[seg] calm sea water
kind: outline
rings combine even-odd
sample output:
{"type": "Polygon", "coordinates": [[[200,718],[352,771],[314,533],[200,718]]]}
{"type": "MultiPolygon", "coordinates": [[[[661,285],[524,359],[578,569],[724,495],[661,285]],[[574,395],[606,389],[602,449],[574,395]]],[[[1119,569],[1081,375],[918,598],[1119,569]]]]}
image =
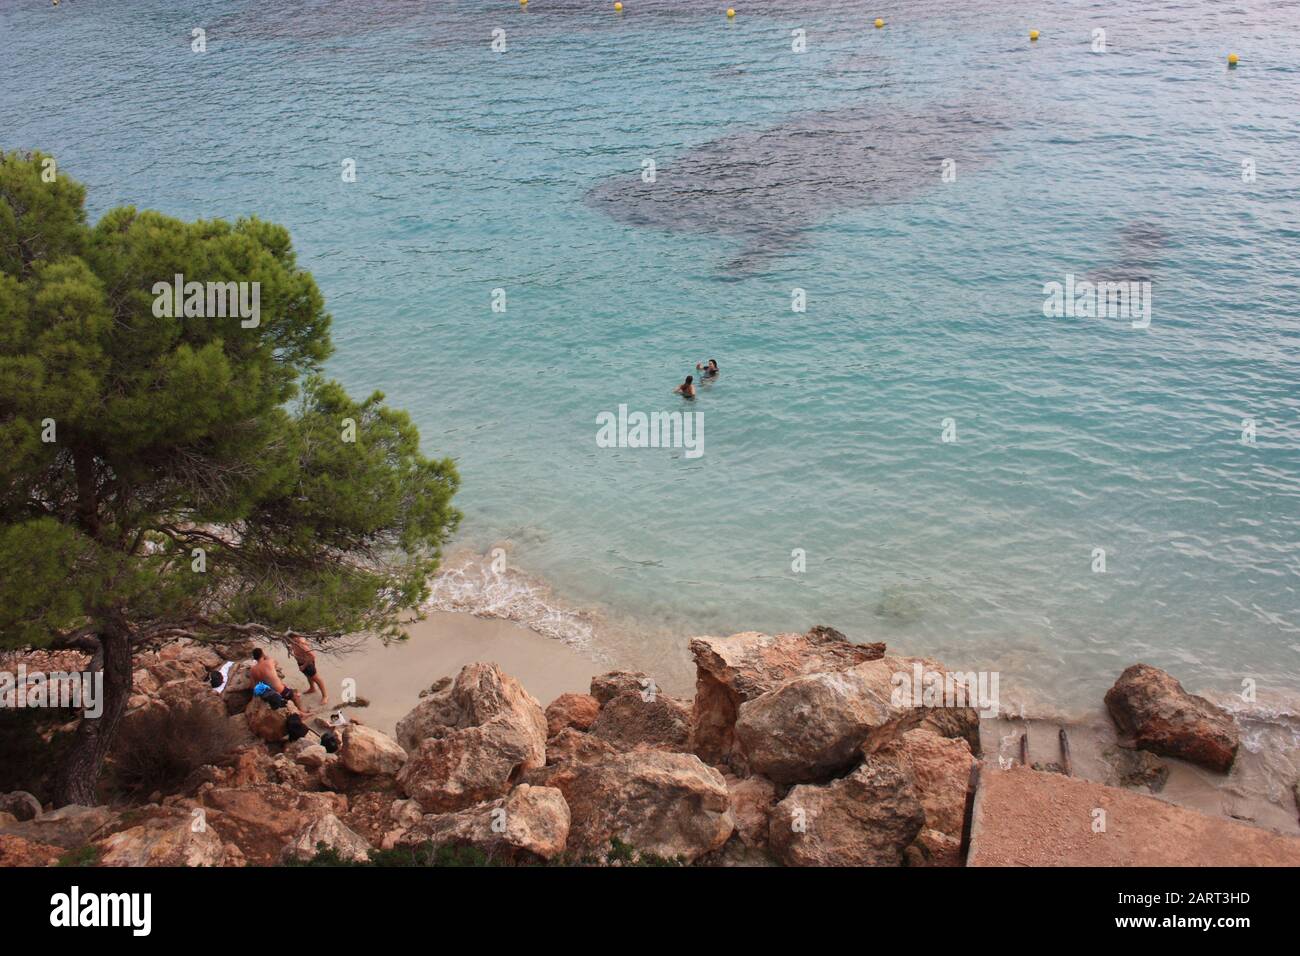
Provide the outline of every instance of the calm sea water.
{"type": "Polygon", "coordinates": [[[1168,668],[1193,689],[1231,692],[1253,677],[1263,697],[1300,688],[1300,4],[1206,0],[1141,3],[740,2],[730,24],[720,3],[625,0],[621,17],[603,0],[432,2],[4,2],[0,4],[0,148],[42,148],[88,186],[93,215],[128,202],[187,218],[256,214],[287,225],[335,316],[333,373],[357,394],[379,388],[416,417],[428,452],[459,460],[465,547],[509,546],[512,563],[549,582],[568,607],[600,610],[592,649],[618,659],[681,670],[685,635],[832,624],[856,637],[1003,673],[1003,684],[1041,705],[1094,706],[1121,668],[1140,659],[1168,668]],[[703,414],[705,451],[597,448],[596,417],[603,411],[684,409],[669,390],[708,356],[723,368],[690,409],[703,414]],[[1128,318],[1044,317],[1042,285],[1072,274],[1152,281],[1151,327],[1135,331],[1128,318]],[[192,28],[206,29],[207,52],[191,52],[192,28]],[[342,182],[342,160],[356,160],[357,182],[342,182]],[[792,312],[792,289],[806,290],[807,311],[792,312]],[[792,53],[793,30],[805,30],[807,52],[792,53]],[[506,312],[492,311],[492,289],[505,289],[506,312]],[[655,161],[656,184],[641,183],[644,160],[655,161]],[[1093,52],[1093,29],[1106,30],[1106,53],[1093,52]],[[1255,421],[1255,444],[1242,443],[1243,419],[1255,421]]]}

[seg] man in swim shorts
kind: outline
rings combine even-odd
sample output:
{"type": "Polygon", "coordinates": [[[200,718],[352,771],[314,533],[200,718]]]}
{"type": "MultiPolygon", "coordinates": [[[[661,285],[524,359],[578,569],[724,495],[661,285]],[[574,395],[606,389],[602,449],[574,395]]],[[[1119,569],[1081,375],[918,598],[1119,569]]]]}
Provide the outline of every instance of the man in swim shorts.
{"type": "Polygon", "coordinates": [[[253,650],[254,664],[250,671],[250,675],[255,682],[254,694],[259,697],[266,697],[268,693],[274,692],[287,701],[293,701],[305,713],[300,694],[285,684],[280,678],[276,661],[259,648],[253,650]]]}
{"type": "Polygon", "coordinates": [[[294,634],[290,642],[290,650],[294,657],[303,676],[309,680],[309,686],[305,693],[309,694],[315,689],[320,691],[322,704],[328,704],[328,696],[323,681],[318,675],[316,667],[316,657],[306,639],[302,635],[294,634]]]}

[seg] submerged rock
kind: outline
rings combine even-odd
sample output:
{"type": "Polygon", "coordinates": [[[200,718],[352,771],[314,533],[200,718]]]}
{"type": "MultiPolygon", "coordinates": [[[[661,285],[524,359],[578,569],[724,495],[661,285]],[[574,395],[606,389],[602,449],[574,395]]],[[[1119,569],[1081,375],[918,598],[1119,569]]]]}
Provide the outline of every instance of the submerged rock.
{"type": "Polygon", "coordinates": [[[1163,755],[1181,758],[1219,772],[1227,773],[1233,764],[1239,744],[1239,733],[1230,715],[1221,708],[1202,697],[1188,694],[1177,680],[1158,668],[1138,663],[1126,669],[1105,696],[1105,703],[1122,736],[1131,740],[1136,747],[1163,755]]]}

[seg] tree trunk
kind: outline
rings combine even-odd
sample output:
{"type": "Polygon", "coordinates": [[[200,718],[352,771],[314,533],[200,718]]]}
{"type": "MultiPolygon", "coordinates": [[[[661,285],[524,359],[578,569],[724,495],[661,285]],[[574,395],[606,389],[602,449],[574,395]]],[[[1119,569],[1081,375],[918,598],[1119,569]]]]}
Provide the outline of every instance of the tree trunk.
{"type": "Polygon", "coordinates": [[[60,806],[71,804],[91,806],[98,804],[96,789],[103,764],[125,711],[133,684],[132,654],[129,631],[123,626],[116,623],[101,630],[99,640],[102,653],[103,693],[103,711],[98,718],[83,717],[76,730],[70,750],[56,777],[54,792],[55,803],[60,806]]]}

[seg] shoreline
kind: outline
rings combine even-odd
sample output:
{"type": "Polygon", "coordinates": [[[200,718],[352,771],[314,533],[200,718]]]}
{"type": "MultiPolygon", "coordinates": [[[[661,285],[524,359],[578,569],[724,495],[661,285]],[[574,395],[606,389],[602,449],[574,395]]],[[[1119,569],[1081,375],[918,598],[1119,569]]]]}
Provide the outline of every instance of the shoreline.
{"type": "MultiPolygon", "coordinates": [[[[624,657],[600,639],[603,621],[595,610],[570,608],[544,581],[513,568],[500,575],[492,571],[485,556],[466,547],[453,553],[433,581],[433,595],[425,607],[426,618],[410,625],[410,641],[386,647],[371,637],[358,650],[323,656],[337,676],[357,679],[357,695],[370,703],[354,712],[361,720],[387,733],[437,678],[453,676],[473,660],[495,663],[513,675],[544,707],[562,693],[586,693],[591,678],[609,670],[640,670],[653,676],[666,693],[689,698],[694,695],[694,679],[682,680],[683,667],[694,673],[684,638],[669,644],[668,657],[649,648],[624,657]],[[682,667],[656,668],[679,657],[682,667]]],[[[1166,758],[1168,782],[1152,796],[1199,812],[1292,835],[1300,833],[1297,789],[1300,785],[1300,716],[1285,706],[1260,704],[1254,709],[1230,706],[1244,739],[1236,765],[1227,777],[1213,774],[1176,759],[1166,758]]],[[[1116,730],[1099,698],[1094,707],[1075,714],[1042,714],[1002,707],[999,716],[980,721],[985,760],[1018,763],[1020,734],[1028,732],[1031,762],[1049,764],[1059,760],[1058,730],[1063,728],[1070,738],[1075,776],[1104,783],[1115,779],[1116,730]]],[[[1211,694],[1216,704],[1234,703],[1211,694]]]]}

